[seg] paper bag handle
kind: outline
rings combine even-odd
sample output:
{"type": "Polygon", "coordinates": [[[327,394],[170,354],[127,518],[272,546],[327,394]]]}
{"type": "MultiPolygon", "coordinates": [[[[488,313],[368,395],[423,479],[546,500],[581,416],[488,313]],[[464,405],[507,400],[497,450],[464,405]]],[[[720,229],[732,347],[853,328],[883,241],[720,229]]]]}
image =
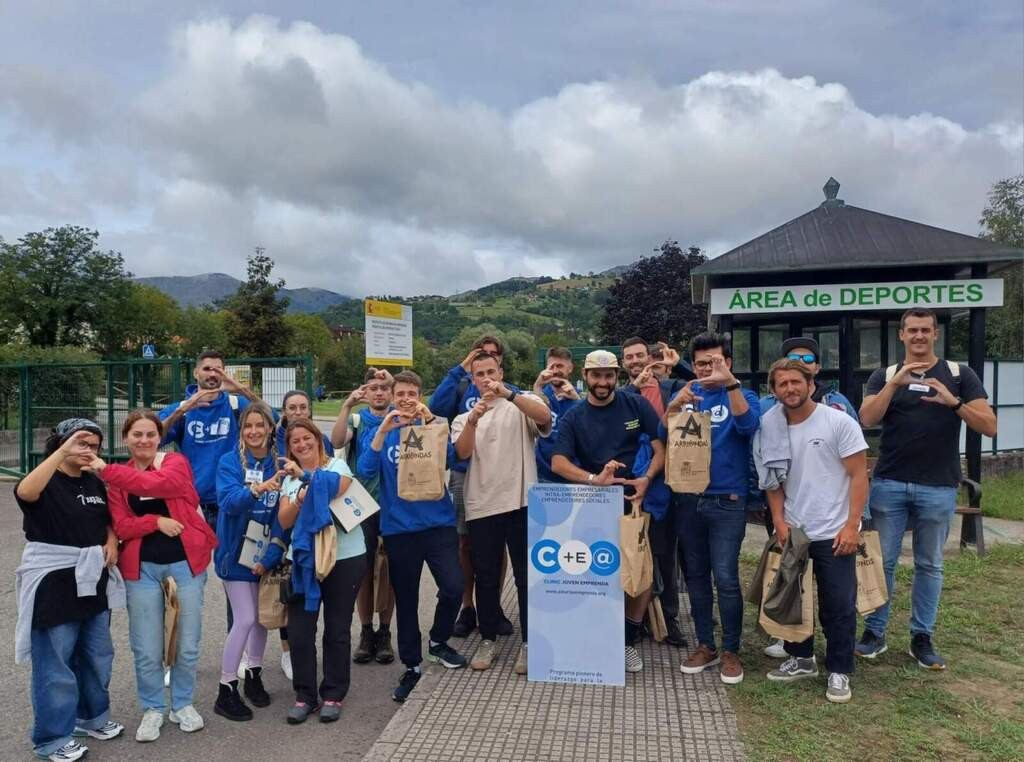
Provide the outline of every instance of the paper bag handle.
{"type": "Polygon", "coordinates": [[[631,499],[631,516],[634,518],[639,518],[642,512],[642,498],[638,499],[633,498],[635,499],[631,499]]]}

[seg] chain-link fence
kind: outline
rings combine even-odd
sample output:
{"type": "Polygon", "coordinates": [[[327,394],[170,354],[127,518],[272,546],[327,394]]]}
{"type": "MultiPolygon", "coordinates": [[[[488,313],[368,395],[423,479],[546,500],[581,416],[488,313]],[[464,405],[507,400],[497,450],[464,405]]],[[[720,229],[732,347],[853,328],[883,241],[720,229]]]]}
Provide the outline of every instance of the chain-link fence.
{"type": "MultiPolygon", "coordinates": [[[[16,364],[0,366],[0,474],[23,475],[43,458],[46,437],[58,422],[69,417],[83,417],[95,421],[104,432],[103,457],[109,460],[123,460],[128,456],[121,435],[121,427],[131,409],[146,407],[158,410],[184,398],[188,386],[193,383],[193,359],[175,359],[162,360],[131,360],[76,364],[16,364]]],[[[227,372],[275,408],[279,407],[284,393],[291,389],[301,389],[313,395],[313,359],[300,357],[230,359],[226,361],[227,372]]]]}

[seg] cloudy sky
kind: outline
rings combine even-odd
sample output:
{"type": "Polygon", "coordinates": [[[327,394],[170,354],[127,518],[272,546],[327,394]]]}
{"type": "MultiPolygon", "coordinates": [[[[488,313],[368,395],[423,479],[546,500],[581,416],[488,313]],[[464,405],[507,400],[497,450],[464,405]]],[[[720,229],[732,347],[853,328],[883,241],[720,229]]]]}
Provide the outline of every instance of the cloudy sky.
{"type": "Polygon", "coordinates": [[[597,270],[632,261],[670,237],[718,254],[817,205],[829,174],[839,178],[846,202],[972,234],[992,182],[1023,171],[1024,135],[1024,12],[1020,1],[699,0],[563,0],[388,2],[193,2],[42,0],[0,3],[0,236],[9,241],[44,227],[72,223],[99,229],[104,246],[118,250],[138,276],[222,271],[240,277],[252,246],[264,245],[290,286],[320,286],[351,295],[451,293],[513,275],[597,270]]]}

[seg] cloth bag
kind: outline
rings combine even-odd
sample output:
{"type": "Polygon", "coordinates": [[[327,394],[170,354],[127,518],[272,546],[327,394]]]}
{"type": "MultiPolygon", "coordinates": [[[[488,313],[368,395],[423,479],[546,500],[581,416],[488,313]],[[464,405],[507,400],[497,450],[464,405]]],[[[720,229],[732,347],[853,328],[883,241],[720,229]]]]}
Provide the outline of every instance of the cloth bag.
{"type": "Polygon", "coordinates": [[[317,534],[315,540],[315,571],[317,580],[321,581],[329,575],[335,565],[337,548],[337,532],[333,521],[321,529],[317,534]]]}
{"type": "Polygon", "coordinates": [[[768,597],[768,591],[779,569],[781,558],[781,552],[770,551],[768,556],[762,583],[762,603],[759,613],[758,623],[768,636],[782,639],[789,642],[802,642],[811,636],[814,631],[813,576],[813,561],[808,559],[801,581],[801,624],[782,625],[769,618],[764,612],[764,602],[768,597]]]}
{"type": "Polygon", "coordinates": [[[177,585],[174,577],[166,577],[162,584],[164,599],[164,664],[169,667],[175,665],[176,651],[180,606],[177,594],[177,585]]]}
{"type": "Polygon", "coordinates": [[[398,497],[411,501],[433,501],[443,498],[446,489],[445,478],[447,467],[447,450],[450,433],[447,420],[435,417],[430,422],[420,425],[410,425],[400,429],[398,461],[398,497]]]}
{"type": "Polygon", "coordinates": [[[674,492],[695,494],[703,492],[710,482],[711,444],[711,422],[709,412],[685,411],[669,414],[666,420],[667,436],[666,441],[665,482],[674,492]]]}
{"type": "Polygon", "coordinates": [[[861,542],[858,548],[856,562],[857,596],[856,607],[859,614],[866,615],[885,605],[888,599],[888,591],[884,571],[879,535],[877,531],[870,530],[861,532],[861,542]]]}
{"type": "Polygon", "coordinates": [[[266,629],[278,629],[287,626],[287,612],[286,597],[282,592],[282,586],[290,577],[291,572],[290,564],[285,564],[265,573],[260,579],[258,593],[258,621],[266,629]]]}
{"type": "Polygon", "coordinates": [[[641,501],[632,501],[631,514],[620,517],[620,544],[621,566],[620,577],[623,590],[627,596],[636,597],[652,586],[654,580],[653,557],[649,541],[649,528],[650,515],[641,510],[641,501]]]}

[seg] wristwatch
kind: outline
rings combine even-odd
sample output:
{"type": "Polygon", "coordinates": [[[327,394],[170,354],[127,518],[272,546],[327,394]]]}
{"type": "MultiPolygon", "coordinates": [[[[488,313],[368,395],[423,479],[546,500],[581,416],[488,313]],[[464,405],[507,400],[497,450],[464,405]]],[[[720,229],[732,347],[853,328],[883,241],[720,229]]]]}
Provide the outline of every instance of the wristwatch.
{"type": "Polygon", "coordinates": [[[741,383],[737,381],[732,384],[726,386],[723,388],[727,391],[735,390],[741,388],[741,383]]]}
{"type": "Polygon", "coordinates": [[[951,410],[955,412],[959,410],[965,403],[962,397],[957,397],[957,401],[956,405],[952,406],[951,410]]]}
{"type": "Polygon", "coordinates": [[[513,389],[511,390],[510,391],[510,395],[506,398],[510,402],[514,402],[515,397],[517,396],[519,392],[517,390],[513,389]]]}
{"type": "Polygon", "coordinates": [[[595,478],[595,474],[591,473],[589,473],[587,478],[587,482],[592,484],[595,478]]]}

